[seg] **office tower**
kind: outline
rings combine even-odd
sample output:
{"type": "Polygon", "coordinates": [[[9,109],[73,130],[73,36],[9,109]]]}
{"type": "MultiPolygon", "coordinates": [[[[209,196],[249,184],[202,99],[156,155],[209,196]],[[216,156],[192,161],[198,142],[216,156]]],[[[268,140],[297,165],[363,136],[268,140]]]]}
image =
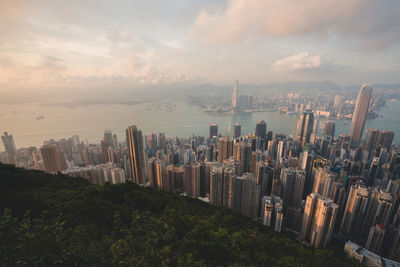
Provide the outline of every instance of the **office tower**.
{"type": "Polygon", "coordinates": [[[366,150],[371,151],[376,148],[376,142],[379,134],[379,130],[378,130],[374,128],[372,129],[368,129],[366,132],[366,138],[365,142],[364,147],[366,150]]]}
{"type": "Polygon", "coordinates": [[[367,115],[371,99],[372,90],[372,86],[368,84],[364,84],[360,89],[357,99],[356,105],[353,113],[349,136],[351,137],[351,144],[356,145],[360,143],[367,115]]]}
{"type": "Polygon", "coordinates": [[[232,96],[232,101],[231,105],[233,110],[239,109],[237,108],[239,107],[238,104],[239,99],[238,90],[238,80],[234,81],[234,84],[232,96]]]}
{"type": "Polygon", "coordinates": [[[328,121],[325,126],[323,134],[325,136],[331,136],[333,139],[335,132],[335,123],[332,121],[328,121]]]}
{"type": "Polygon", "coordinates": [[[256,137],[265,138],[266,136],[266,130],[267,126],[264,120],[259,120],[256,125],[255,134],[256,137]]]}
{"type": "Polygon", "coordinates": [[[238,123],[237,122],[234,126],[234,133],[233,138],[239,138],[241,135],[241,125],[238,123]]]}
{"type": "Polygon", "coordinates": [[[386,148],[388,151],[390,147],[391,147],[394,136],[394,132],[390,130],[382,130],[380,131],[376,141],[376,148],[380,147],[382,148],[386,148]]]}
{"type": "Polygon", "coordinates": [[[297,137],[296,141],[302,146],[310,142],[310,139],[313,128],[314,122],[314,116],[313,112],[309,111],[305,111],[300,117],[297,127],[297,137]]]}
{"type": "Polygon", "coordinates": [[[127,128],[126,131],[126,135],[128,148],[130,159],[130,165],[132,177],[131,177],[134,182],[138,184],[144,185],[146,182],[146,177],[144,159],[143,143],[142,132],[134,125],[127,128]]]}
{"type": "Polygon", "coordinates": [[[375,178],[377,174],[379,166],[379,159],[378,157],[374,157],[370,165],[370,166],[367,179],[367,185],[369,186],[373,186],[374,184],[375,178]]]}
{"type": "Polygon", "coordinates": [[[343,98],[344,97],[340,95],[336,95],[334,101],[334,106],[333,106],[335,111],[338,112],[339,112],[342,105],[343,98]]]}
{"type": "Polygon", "coordinates": [[[301,237],[312,245],[316,248],[323,249],[327,246],[331,239],[336,217],[337,215],[338,205],[334,203],[328,198],[323,197],[316,193],[311,193],[307,198],[304,212],[302,225],[301,230],[301,237]]]}
{"type": "Polygon", "coordinates": [[[345,149],[347,150],[349,146],[350,142],[350,137],[349,135],[341,134],[339,135],[339,139],[337,144],[339,149],[345,149]]]}
{"type": "Polygon", "coordinates": [[[61,172],[62,170],[61,160],[60,159],[59,152],[56,145],[54,144],[50,144],[46,145],[43,145],[40,150],[45,167],[45,171],[51,173],[57,172],[61,172]]]}
{"type": "Polygon", "coordinates": [[[218,137],[218,127],[216,123],[212,123],[211,125],[210,123],[210,128],[209,132],[210,134],[210,138],[211,140],[214,136],[218,137]]]}

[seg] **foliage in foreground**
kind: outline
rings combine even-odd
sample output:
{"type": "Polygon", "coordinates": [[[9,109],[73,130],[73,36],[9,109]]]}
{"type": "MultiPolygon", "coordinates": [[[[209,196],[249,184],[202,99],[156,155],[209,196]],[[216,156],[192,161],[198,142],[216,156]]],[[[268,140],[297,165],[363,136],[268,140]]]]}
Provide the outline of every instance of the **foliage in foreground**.
{"type": "Polygon", "coordinates": [[[0,266],[161,266],[340,266],[350,266],[356,263],[341,256],[334,255],[331,251],[316,250],[304,246],[285,234],[279,234],[245,217],[222,208],[216,208],[197,200],[148,188],[143,188],[131,183],[100,186],[89,184],[86,180],[60,175],[55,176],[36,171],[29,171],[0,164],[0,266]]]}

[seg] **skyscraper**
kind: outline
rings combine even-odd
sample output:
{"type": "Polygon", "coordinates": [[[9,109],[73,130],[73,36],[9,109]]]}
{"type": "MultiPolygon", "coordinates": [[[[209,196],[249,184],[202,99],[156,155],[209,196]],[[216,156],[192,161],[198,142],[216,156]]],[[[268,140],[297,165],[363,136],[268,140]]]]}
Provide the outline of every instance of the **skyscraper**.
{"type": "Polygon", "coordinates": [[[366,150],[371,151],[376,148],[376,141],[378,137],[379,133],[379,130],[372,128],[373,129],[368,129],[366,132],[366,138],[365,142],[364,147],[366,150]]]}
{"type": "Polygon", "coordinates": [[[335,123],[332,121],[328,121],[325,126],[323,135],[326,136],[331,136],[333,139],[335,132],[335,123]]]}
{"type": "Polygon", "coordinates": [[[143,141],[142,136],[142,132],[134,125],[130,126],[126,130],[126,136],[130,159],[130,164],[132,176],[132,179],[135,183],[144,185],[146,182],[146,176],[144,160],[143,141]]]}
{"type": "Polygon", "coordinates": [[[351,140],[351,144],[356,145],[360,142],[362,135],[367,115],[371,99],[372,91],[372,86],[368,84],[364,84],[360,89],[357,99],[356,105],[353,114],[352,119],[352,123],[350,129],[350,133],[349,133],[351,140]]]}
{"type": "Polygon", "coordinates": [[[56,145],[54,144],[50,144],[46,145],[43,145],[40,149],[45,168],[45,171],[51,173],[57,172],[61,172],[62,171],[62,167],[60,158],[58,150],[56,145]]]}
{"type": "Polygon", "coordinates": [[[104,132],[104,140],[106,140],[108,146],[110,146],[114,148],[114,145],[112,133],[110,129],[106,129],[104,132]]]}
{"type": "Polygon", "coordinates": [[[212,123],[211,125],[210,123],[210,127],[209,131],[210,135],[210,139],[211,139],[215,136],[219,137],[218,136],[218,127],[216,123],[212,123]]]}
{"type": "Polygon", "coordinates": [[[8,135],[8,132],[4,132],[4,136],[1,137],[5,149],[8,155],[8,163],[12,164],[16,164],[17,162],[16,154],[17,156],[16,148],[13,137],[12,135],[8,135]]]}
{"type": "Polygon", "coordinates": [[[238,99],[239,101],[238,92],[238,80],[237,80],[233,82],[235,83],[234,84],[232,96],[232,101],[231,105],[233,110],[236,110],[238,107],[238,99]]]}
{"type": "Polygon", "coordinates": [[[4,132],[4,136],[1,137],[2,139],[3,144],[6,151],[8,153],[11,155],[15,155],[16,153],[16,147],[14,141],[13,136],[8,134],[8,132],[4,132]]]}
{"type": "Polygon", "coordinates": [[[343,98],[344,97],[340,95],[336,95],[334,101],[334,108],[336,112],[339,112],[342,104],[343,98]]]}
{"type": "Polygon", "coordinates": [[[241,135],[241,125],[238,123],[237,122],[234,126],[234,133],[233,138],[239,138],[241,135]]]}
{"type": "Polygon", "coordinates": [[[313,130],[314,120],[314,115],[312,111],[308,110],[307,109],[300,117],[297,127],[297,142],[302,146],[303,146],[311,141],[310,140],[311,134],[313,130]]]}
{"type": "Polygon", "coordinates": [[[266,130],[267,126],[264,120],[259,120],[256,125],[255,133],[256,137],[258,137],[265,138],[266,136],[266,130]]]}
{"type": "Polygon", "coordinates": [[[376,141],[376,147],[380,147],[384,148],[389,149],[392,144],[392,143],[394,136],[394,132],[390,130],[382,130],[380,131],[376,141]]]}

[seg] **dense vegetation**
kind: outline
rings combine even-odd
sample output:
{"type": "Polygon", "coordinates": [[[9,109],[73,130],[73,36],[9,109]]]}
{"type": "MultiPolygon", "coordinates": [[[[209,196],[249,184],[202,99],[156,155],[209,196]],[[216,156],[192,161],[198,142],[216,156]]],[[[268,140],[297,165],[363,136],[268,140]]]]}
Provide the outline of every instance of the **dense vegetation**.
{"type": "Polygon", "coordinates": [[[0,266],[47,266],[51,265],[68,266],[206,266],[214,265],[253,266],[349,266],[355,262],[336,256],[330,251],[314,250],[297,242],[287,235],[276,233],[264,226],[226,209],[213,207],[201,201],[148,188],[143,188],[131,183],[100,186],[89,184],[86,180],[60,175],[55,176],[36,171],[29,171],[0,164],[0,266]]]}

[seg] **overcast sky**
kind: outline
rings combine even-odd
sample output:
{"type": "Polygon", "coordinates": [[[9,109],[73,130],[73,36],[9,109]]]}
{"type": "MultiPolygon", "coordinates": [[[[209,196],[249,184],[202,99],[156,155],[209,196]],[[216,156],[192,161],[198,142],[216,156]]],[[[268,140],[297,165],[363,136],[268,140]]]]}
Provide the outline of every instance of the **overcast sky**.
{"type": "Polygon", "coordinates": [[[237,79],[243,83],[257,84],[269,82],[331,80],[341,85],[360,84],[365,82],[380,83],[400,83],[400,0],[230,0],[226,1],[174,0],[144,0],[140,1],[84,0],[78,1],[44,0],[36,1],[0,0],[0,91],[26,88],[33,90],[55,87],[75,87],[83,88],[111,84],[136,88],[151,85],[168,85],[178,83],[196,84],[201,83],[228,84],[237,79]]]}

